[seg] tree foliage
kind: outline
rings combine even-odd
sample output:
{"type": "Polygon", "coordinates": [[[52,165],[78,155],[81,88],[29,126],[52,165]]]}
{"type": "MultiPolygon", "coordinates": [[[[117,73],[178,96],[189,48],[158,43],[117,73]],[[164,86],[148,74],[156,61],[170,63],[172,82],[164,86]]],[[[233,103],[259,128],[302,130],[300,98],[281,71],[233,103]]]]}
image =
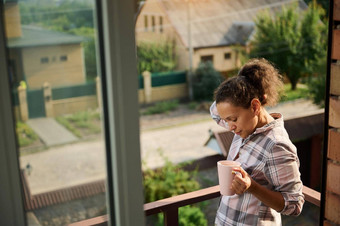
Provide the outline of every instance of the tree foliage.
{"type": "Polygon", "coordinates": [[[259,15],[256,19],[256,33],[252,44],[251,57],[263,57],[274,63],[282,73],[286,75],[294,90],[300,78],[304,75],[311,75],[316,67],[320,66],[321,59],[326,58],[327,40],[327,35],[324,34],[327,30],[327,23],[321,21],[321,19],[324,14],[324,10],[313,1],[306,11],[301,14],[298,10],[298,6],[292,6],[287,8],[283,7],[281,12],[277,14],[273,19],[268,11],[259,15]]]}
{"type": "Polygon", "coordinates": [[[148,71],[152,73],[158,72],[171,71],[175,69],[177,64],[177,58],[175,52],[176,47],[175,42],[167,41],[163,43],[152,43],[142,42],[137,45],[137,53],[138,73],[140,74],[145,71],[148,71]]]}
{"type": "Polygon", "coordinates": [[[32,24],[52,28],[55,30],[62,31],[66,32],[74,28],[87,27],[94,27],[93,18],[93,14],[94,8],[93,1],[78,1],[64,0],[57,3],[53,0],[27,0],[19,2],[20,8],[21,20],[22,24],[32,24]]]}

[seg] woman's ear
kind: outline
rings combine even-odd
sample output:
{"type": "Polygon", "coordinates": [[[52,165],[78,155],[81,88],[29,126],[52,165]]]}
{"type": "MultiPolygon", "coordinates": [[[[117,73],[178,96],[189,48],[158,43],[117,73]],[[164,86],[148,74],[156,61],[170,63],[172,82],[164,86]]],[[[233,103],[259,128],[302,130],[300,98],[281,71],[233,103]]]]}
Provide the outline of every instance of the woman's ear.
{"type": "Polygon", "coordinates": [[[261,101],[260,103],[259,99],[255,98],[251,101],[251,107],[253,111],[255,114],[256,115],[258,115],[260,111],[261,105],[261,101]]]}

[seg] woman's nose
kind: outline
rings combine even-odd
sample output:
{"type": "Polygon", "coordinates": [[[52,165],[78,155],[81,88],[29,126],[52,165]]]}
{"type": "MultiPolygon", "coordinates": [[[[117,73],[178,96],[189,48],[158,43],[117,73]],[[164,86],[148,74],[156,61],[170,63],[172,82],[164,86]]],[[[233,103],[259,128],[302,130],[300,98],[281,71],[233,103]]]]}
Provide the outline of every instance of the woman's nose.
{"type": "Polygon", "coordinates": [[[231,124],[229,125],[230,127],[230,131],[232,131],[236,129],[236,125],[235,124],[231,124]]]}

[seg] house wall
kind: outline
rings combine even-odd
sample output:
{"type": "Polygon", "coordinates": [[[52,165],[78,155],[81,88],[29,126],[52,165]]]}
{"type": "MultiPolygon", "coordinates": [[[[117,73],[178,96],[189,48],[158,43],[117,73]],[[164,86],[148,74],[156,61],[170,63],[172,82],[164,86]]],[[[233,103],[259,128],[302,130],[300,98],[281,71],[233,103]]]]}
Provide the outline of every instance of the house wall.
{"type": "MultiPolygon", "coordinates": [[[[178,70],[184,70],[188,69],[189,63],[189,53],[188,49],[183,42],[184,42],[178,34],[176,30],[172,25],[165,11],[159,3],[158,1],[154,1],[148,0],[143,7],[137,19],[136,24],[136,37],[137,43],[142,42],[163,42],[167,40],[175,40],[177,47],[178,66],[177,67],[178,70]],[[155,31],[152,30],[152,26],[151,21],[152,16],[155,16],[156,20],[155,26],[155,31]],[[163,17],[163,32],[160,31],[159,17],[163,17]],[[149,28],[145,29],[145,17],[149,18],[148,19],[148,27],[149,28]]],[[[193,55],[193,71],[197,68],[201,60],[201,56],[210,55],[214,55],[214,68],[221,72],[225,72],[230,71],[236,68],[240,64],[238,59],[237,54],[231,47],[226,46],[222,47],[213,47],[209,48],[195,49],[193,55]],[[231,53],[231,59],[224,59],[224,53],[231,53]]]]}
{"type": "Polygon", "coordinates": [[[236,68],[239,64],[239,58],[237,53],[232,47],[228,46],[225,46],[221,47],[216,47],[197,49],[195,50],[193,60],[193,66],[194,68],[198,67],[199,64],[202,56],[207,56],[212,55],[213,57],[213,62],[214,68],[218,71],[224,72],[232,70],[236,68]],[[226,53],[230,53],[230,59],[225,59],[225,55],[226,53]]]}
{"type": "Polygon", "coordinates": [[[177,57],[178,57],[177,61],[178,65],[176,70],[184,70],[188,68],[188,64],[189,60],[187,48],[184,46],[183,42],[173,26],[166,13],[158,1],[152,1],[148,0],[150,1],[146,1],[140,13],[137,18],[135,29],[136,38],[137,44],[143,42],[162,43],[168,41],[175,42],[176,48],[177,57]],[[152,23],[152,19],[153,15],[155,18],[155,29],[153,32],[152,23]],[[163,30],[161,32],[160,18],[162,17],[163,30]],[[145,16],[148,22],[147,29],[145,27],[145,16]]]}
{"type": "Polygon", "coordinates": [[[69,44],[71,45],[48,46],[24,48],[22,51],[22,55],[24,72],[28,86],[31,89],[41,88],[46,81],[53,86],[51,87],[66,86],[84,83],[86,80],[84,71],[83,52],[80,44],[69,44]],[[42,58],[48,58],[48,63],[43,63],[41,62],[42,58]],[[62,61],[59,59],[63,56],[67,56],[67,61],[62,61]]]}
{"type": "MultiPolygon", "coordinates": [[[[325,204],[324,225],[340,224],[340,159],[340,85],[340,35],[340,29],[336,29],[333,25],[333,37],[331,41],[332,47],[332,52],[331,56],[332,60],[330,67],[330,90],[329,109],[329,113],[328,130],[329,128],[328,141],[327,166],[325,204]]],[[[340,24],[340,0],[335,0],[334,2],[333,20],[333,24],[340,24]]]]}
{"type": "Polygon", "coordinates": [[[165,12],[162,8],[157,1],[146,1],[137,19],[135,28],[136,36],[137,43],[142,41],[151,42],[162,42],[176,38],[175,31],[165,12]],[[163,23],[163,32],[161,29],[160,18],[162,18],[163,23]],[[155,26],[152,26],[152,17],[156,18],[155,19],[155,26]],[[145,16],[147,19],[147,28],[145,28],[145,16]]]}
{"type": "Polygon", "coordinates": [[[5,19],[5,27],[6,37],[9,38],[21,37],[22,36],[21,25],[21,16],[20,16],[18,3],[6,3],[5,5],[4,3],[5,13],[4,11],[5,19]]]}

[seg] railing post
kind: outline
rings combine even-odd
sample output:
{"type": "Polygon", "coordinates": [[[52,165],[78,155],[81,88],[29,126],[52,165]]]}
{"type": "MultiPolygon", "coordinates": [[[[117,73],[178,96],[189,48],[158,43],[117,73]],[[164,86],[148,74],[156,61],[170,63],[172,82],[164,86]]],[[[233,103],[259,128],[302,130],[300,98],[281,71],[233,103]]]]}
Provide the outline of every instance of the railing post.
{"type": "Polygon", "coordinates": [[[178,226],[178,209],[176,206],[175,208],[171,208],[166,211],[164,211],[164,225],[167,226],[178,226]]]}

